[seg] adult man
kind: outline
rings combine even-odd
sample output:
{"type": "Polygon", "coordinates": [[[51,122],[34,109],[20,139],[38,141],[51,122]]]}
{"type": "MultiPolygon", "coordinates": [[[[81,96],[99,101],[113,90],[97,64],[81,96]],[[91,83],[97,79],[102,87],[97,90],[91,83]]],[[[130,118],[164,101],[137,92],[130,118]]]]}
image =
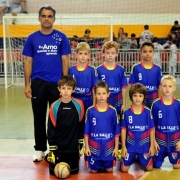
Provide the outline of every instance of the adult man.
{"type": "Polygon", "coordinates": [[[66,35],[59,31],[53,29],[53,24],[55,21],[55,17],[56,11],[50,6],[44,6],[39,9],[39,21],[41,25],[41,29],[29,35],[26,41],[22,54],[26,56],[24,68],[25,78],[25,96],[31,100],[33,113],[34,117],[34,125],[35,145],[34,147],[36,152],[33,157],[33,161],[41,161],[45,151],[47,150],[46,129],[46,118],[47,104],[51,105],[50,104],[59,98],[59,93],[57,89],[57,83],[61,76],[68,74],[69,66],[69,61],[68,57],[71,52],[70,45],[66,35]],[[30,83],[30,78],[31,80],[31,86],[30,83]]]}

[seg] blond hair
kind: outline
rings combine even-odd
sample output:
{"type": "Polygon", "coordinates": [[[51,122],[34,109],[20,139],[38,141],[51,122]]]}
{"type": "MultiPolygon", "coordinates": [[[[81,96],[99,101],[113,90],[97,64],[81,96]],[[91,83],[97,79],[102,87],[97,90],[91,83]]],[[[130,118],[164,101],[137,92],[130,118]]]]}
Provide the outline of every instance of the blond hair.
{"type": "Polygon", "coordinates": [[[81,50],[87,50],[90,54],[90,46],[85,42],[82,42],[78,43],[78,44],[76,48],[76,52],[77,52],[81,50]]]}
{"type": "Polygon", "coordinates": [[[117,42],[113,41],[108,41],[105,43],[104,44],[102,47],[102,52],[105,53],[105,50],[108,50],[112,48],[115,48],[117,53],[118,53],[118,46],[117,42]]]}
{"type": "Polygon", "coordinates": [[[166,75],[162,77],[161,80],[161,85],[164,80],[169,80],[173,81],[176,86],[176,80],[173,76],[169,75],[166,75]]]}

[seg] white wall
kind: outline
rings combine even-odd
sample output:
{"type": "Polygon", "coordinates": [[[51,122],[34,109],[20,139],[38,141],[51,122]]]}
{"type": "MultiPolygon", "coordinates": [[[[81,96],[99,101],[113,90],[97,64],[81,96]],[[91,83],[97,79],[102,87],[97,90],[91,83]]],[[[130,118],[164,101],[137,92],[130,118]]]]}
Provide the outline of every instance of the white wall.
{"type": "Polygon", "coordinates": [[[27,9],[29,13],[37,13],[40,6],[47,4],[52,6],[56,9],[57,13],[74,14],[78,13],[83,14],[91,13],[94,14],[100,13],[101,15],[102,13],[109,14],[137,14],[141,13],[146,14],[167,14],[165,13],[175,14],[180,12],[180,0],[27,0],[27,9]]]}

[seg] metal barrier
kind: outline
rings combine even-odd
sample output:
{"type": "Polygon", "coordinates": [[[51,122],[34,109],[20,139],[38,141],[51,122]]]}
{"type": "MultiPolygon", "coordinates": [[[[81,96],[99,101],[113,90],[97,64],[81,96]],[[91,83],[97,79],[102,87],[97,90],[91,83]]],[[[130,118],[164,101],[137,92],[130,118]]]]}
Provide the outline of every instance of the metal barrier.
{"type": "MultiPolygon", "coordinates": [[[[22,49],[15,49],[17,50],[7,51],[7,58],[8,64],[7,73],[10,74],[13,72],[15,79],[16,77],[20,78],[23,78],[24,74],[23,70],[24,62],[24,56],[20,53],[22,53],[22,49]]],[[[118,64],[124,67],[127,75],[128,77],[130,73],[132,66],[136,63],[142,60],[139,50],[140,49],[136,49],[122,50],[120,49],[116,60],[117,64],[118,64]]],[[[89,61],[89,65],[90,64],[96,67],[100,65],[104,62],[104,58],[101,49],[91,49],[91,56],[89,61]]],[[[168,66],[171,53],[168,49],[161,52],[160,51],[161,62],[162,72],[163,74],[167,74],[169,73],[168,66]]],[[[4,54],[3,50],[0,50],[0,78],[4,77],[4,54]]],[[[74,65],[78,62],[77,61],[75,54],[75,49],[72,49],[72,52],[70,56],[70,66],[74,65]]],[[[178,49],[177,54],[177,67],[176,74],[179,78],[180,74],[180,49],[178,49]]]]}

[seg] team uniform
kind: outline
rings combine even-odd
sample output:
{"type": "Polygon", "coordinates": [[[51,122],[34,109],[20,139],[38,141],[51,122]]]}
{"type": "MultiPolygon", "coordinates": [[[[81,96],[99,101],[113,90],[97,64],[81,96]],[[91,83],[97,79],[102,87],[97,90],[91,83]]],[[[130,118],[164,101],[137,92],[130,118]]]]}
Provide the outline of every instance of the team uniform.
{"type": "Polygon", "coordinates": [[[162,76],[161,72],[161,68],[157,65],[153,63],[151,68],[149,69],[144,67],[143,63],[141,62],[134,65],[133,64],[132,70],[130,75],[129,84],[134,85],[132,84],[139,83],[143,84],[146,88],[148,92],[148,96],[146,101],[145,104],[147,106],[150,108],[153,101],[158,98],[158,90],[162,76]]]}
{"type": "Polygon", "coordinates": [[[155,42],[154,44],[153,42],[154,48],[154,55],[152,59],[154,63],[160,66],[160,68],[162,63],[161,62],[160,51],[164,49],[164,47],[160,44],[155,42]]]}
{"type": "Polygon", "coordinates": [[[170,47],[171,52],[170,56],[169,65],[169,74],[173,74],[171,75],[175,76],[177,65],[177,46],[174,44],[173,43],[170,47]]]}
{"type": "Polygon", "coordinates": [[[89,147],[90,145],[91,156],[89,156],[87,160],[88,162],[88,167],[92,170],[97,170],[101,167],[103,167],[107,169],[113,167],[113,162],[114,158],[112,155],[113,149],[114,151],[114,147],[115,141],[114,143],[115,136],[119,136],[120,134],[120,130],[119,121],[117,117],[117,113],[115,108],[108,104],[107,107],[106,111],[102,111],[98,110],[97,106],[92,106],[87,110],[85,124],[84,136],[88,136],[89,138],[89,147]]]}
{"type": "Polygon", "coordinates": [[[154,156],[154,167],[158,168],[161,167],[165,157],[168,156],[169,160],[172,164],[180,164],[180,152],[176,151],[176,147],[175,149],[176,144],[180,139],[180,101],[176,99],[172,98],[172,100],[171,104],[166,104],[163,100],[162,98],[158,98],[152,105],[152,113],[155,125],[156,128],[155,133],[156,140],[160,148],[159,152],[154,156]]]}
{"type": "Polygon", "coordinates": [[[151,42],[152,36],[153,38],[153,33],[148,30],[144,30],[140,35],[141,39],[140,37],[140,42],[139,43],[141,47],[143,43],[147,42],[151,42]]]}
{"type": "Polygon", "coordinates": [[[97,76],[96,69],[94,67],[87,64],[85,68],[83,70],[79,70],[77,65],[70,68],[69,73],[75,80],[76,78],[76,86],[74,94],[73,92],[73,97],[77,98],[82,100],[84,104],[85,110],[91,106],[92,106],[93,102],[92,97],[93,93],[93,89],[95,86],[97,82],[97,76]]]}
{"type": "Polygon", "coordinates": [[[57,150],[54,151],[55,156],[56,160],[55,164],[51,163],[50,164],[50,172],[55,170],[54,169],[55,165],[56,164],[60,162],[65,162],[69,164],[71,168],[71,173],[77,173],[79,169],[79,156],[78,139],[79,123],[82,119],[84,115],[84,107],[82,101],[73,98],[69,103],[63,103],[60,99],[56,101],[51,105],[49,113],[48,128],[48,140],[49,146],[57,146],[57,150]]]}
{"type": "Polygon", "coordinates": [[[150,109],[145,106],[142,106],[142,111],[139,113],[135,113],[132,107],[131,105],[130,108],[126,109],[123,116],[121,123],[121,129],[126,129],[127,134],[126,141],[126,146],[128,154],[126,158],[122,158],[124,166],[129,166],[134,163],[135,156],[138,155],[139,161],[142,166],[147,166],[152,164],[152,156],[151,158],[149,154],[150,142],[150,132],[154,127],[154,123],[151,114],[150,109]]]}
{"type": "Polygon", "coordinates": [[[98,78],[98,79],[103,81],[107,83],[109,87],[110,93],[110,95],[108,99],[108,103],[115,107],[117,111],[118,115],[119,114],[121,109],[122,103],[122,88],[126,88],[127,86],[127,80],[125,75],[125,71],[123,67],[116,64],[115,63],[115,67],[112,69],[108,69],[105,65],[104,63],[97,68],[98,78]]]}
{"type": "Polygon", "coordinates": [[[69,42],[65,34],[57,30],[53,30],[52,33],[46,35],[41,33],[41,31],[37,31],[29,35],[25,43],[24,48],[22,54],[28,57],[32,57],[33,61],[32,62],[31,87],[32,91],[32,100],[31,98],[33,112],[34,116],[35,132],[35,151],[47,151],[46,132],[46,120],[47,102],[50,104],[57,100],[59,97],[59,92],[57,88],[57,84],[58,80],[62,77],[62,58],[61,60],[62,55],[67,55],[71,53],[71,50],[69,42]]]}

